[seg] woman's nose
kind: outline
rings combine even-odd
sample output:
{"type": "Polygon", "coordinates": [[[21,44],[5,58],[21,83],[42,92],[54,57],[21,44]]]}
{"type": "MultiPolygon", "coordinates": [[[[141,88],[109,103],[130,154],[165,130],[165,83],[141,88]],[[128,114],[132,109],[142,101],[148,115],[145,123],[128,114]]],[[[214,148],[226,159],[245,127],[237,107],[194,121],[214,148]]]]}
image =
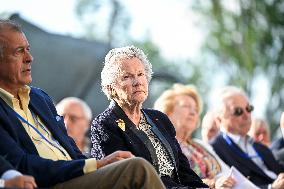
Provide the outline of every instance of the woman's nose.
{"type": "Polygon", "coordinates": [[[142,84],[141,83],[140,78],[138,77],[134,77],[133,80],[133,84],[134,86],[142,84]]]}

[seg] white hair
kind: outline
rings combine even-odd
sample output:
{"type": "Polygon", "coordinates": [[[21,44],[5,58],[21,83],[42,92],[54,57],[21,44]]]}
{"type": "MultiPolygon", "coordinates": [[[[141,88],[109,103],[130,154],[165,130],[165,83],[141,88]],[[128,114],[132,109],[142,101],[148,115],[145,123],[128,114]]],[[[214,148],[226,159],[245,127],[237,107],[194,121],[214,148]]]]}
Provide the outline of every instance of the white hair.
{"type": "Polygon", "coordinates": [[[216,113],[220,113],[220,111],[222,111],[225,105],[225,100],[228,98],[239,94],[243,96],[248,99],[247,95],[246,94],[242,89],[235,86],[226,86],[224,87],[219,89],[214,92],[211,99],[211,107],[210,109],[216,113]]]}
{"type": "Polygon", "coordinates": [[[79,98],[75,97],[68,97],[63,99],[58,103],[57,103],[56,107],[58,114],[62,115],[64,110],[65,106],[70,103],[76,103],[80,105],[83,109],[85,115],[88,120],[91,121],[92,117],[92,113],[91,109],[86,102],[85,102],[79,98]]]}
{"type": "Polygon", "coordinates": [[[127,46],[119,48],[115,48],[109,51],[105,58],[104,66],[101,73],[101,84],[102,90],[109,99],[111,99],[112,98],[109,89],[108,91],[108,86],[114,85],[119,71],[117,68],[117,63],[125,59],[138,58],[142,63],[144,65],[145,73],[148,83],[149,83],[152,77],[153,72],[151,63],[149,62],[147,57],[142,50],[132,45],[133,46],[127,46]]]}

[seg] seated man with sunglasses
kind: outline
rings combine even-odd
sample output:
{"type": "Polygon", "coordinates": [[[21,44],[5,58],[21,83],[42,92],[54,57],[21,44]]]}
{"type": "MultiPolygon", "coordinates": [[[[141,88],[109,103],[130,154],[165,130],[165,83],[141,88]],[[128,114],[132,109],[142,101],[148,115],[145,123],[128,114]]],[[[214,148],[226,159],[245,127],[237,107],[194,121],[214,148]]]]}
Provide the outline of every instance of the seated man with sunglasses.
{"type": "Polygon", "coordinates": [[[217,124],[220,126],[221,133],[210,143],[215,151],[219,156],[227,165],[236,167],[240,172],[256,185],[262,188],[270,188],[277,189],[284,188],[284,167],[277,162],[271,152],[267,147],[260,143],[253,141],[247,134],[250,128],[251,122],[251,113],[254,109],[252,105],[250,105],[248,98],[244,91],[236,87],[228,86],[221,89],[217,95],[213,109],[215,112],[217,124]]]}

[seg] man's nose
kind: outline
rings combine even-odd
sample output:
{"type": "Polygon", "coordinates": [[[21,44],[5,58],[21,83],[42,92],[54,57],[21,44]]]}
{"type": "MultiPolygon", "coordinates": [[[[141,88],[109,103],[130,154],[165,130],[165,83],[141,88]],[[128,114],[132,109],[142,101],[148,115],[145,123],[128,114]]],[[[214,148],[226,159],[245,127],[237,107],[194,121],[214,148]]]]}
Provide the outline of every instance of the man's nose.
{"type": "Polygon", "coordinates": [[[25,57],[25,63],[32,63],[33,61],[33,57],[30,52],[31,51],[26,50],[25,57]]]}
{"type": "Polygon", "coordinates": [[[251,117],[251,112],[245,111],[244,110],[243,116],[247,119],[251,117]]]}

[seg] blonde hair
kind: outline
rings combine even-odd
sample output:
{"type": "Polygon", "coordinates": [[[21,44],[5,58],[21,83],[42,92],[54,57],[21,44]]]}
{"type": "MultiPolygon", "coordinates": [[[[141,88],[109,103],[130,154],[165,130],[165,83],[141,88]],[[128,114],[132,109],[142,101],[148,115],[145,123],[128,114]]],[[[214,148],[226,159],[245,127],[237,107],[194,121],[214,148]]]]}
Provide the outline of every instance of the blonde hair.
{"type": "Polygon", "coordinates": [[[175,97],[181,95],[183,95],[190,96],[196,103],[199,116],[202,111],[202,101],[200,96],[195,86],[191,85],[185,85],[177,83],[176,83],[169,89],[163,92],[160,96],[155,102],[154,105],[154,109],[156,109],[168,115],[168,114],[172,113],[175,103],[175,97]]]}

